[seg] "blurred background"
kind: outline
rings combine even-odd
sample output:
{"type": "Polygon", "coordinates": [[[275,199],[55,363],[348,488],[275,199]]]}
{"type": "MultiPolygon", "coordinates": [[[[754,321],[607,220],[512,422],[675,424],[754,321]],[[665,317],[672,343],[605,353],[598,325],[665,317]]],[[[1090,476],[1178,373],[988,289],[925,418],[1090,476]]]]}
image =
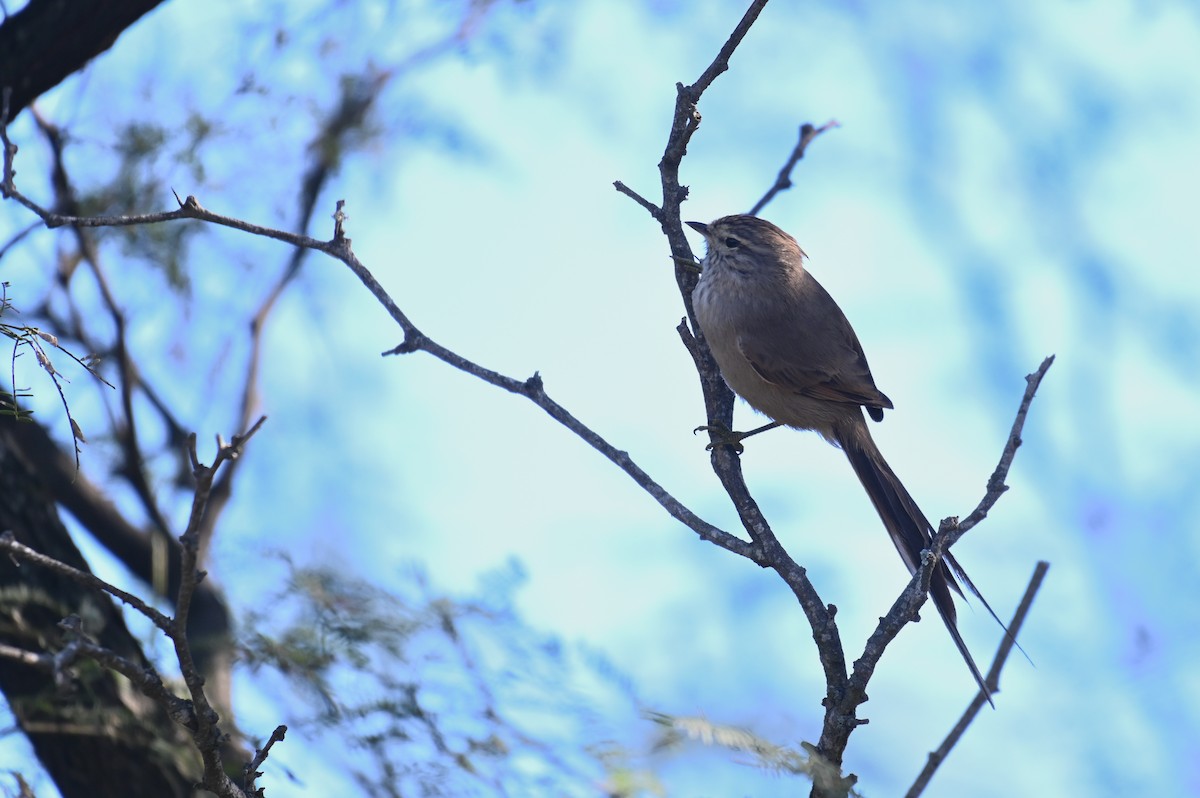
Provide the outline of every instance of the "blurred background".
{"type": "MultiPolygon", "coordinates": [[[[1200,794],[1200,581],[1200,284],[1191,265],[1200,242],[1193,204],[1200,179],[1200,14],[1190,2],[862,3],[775,0],[699,104],[703,120],[682,166],[689,220],[747,211],[773,182],[804,122],[841,124],[813,142],[785,191],[761,214],[792,233],[859,333],[877,382],[897,407],[872,434],[930,518],[967,514],[984,495],[1029,374],[1049,353],[1058,357],[1033,405],[1004,499],[954,551],[1002,618],[1011,616],[1038,559],[1052,564],[1020,639],[1031,661],[1011,659],[998,694],[935,777],[928,796],[1200,794]]],[[[330,238],[335,200],[345,198],[355,252],[425,334],[476,362],[521,380],[540,372],[547,392],[709,522],[739,531],[694,427],[706,422],[694,371],[674,329],[683,313],[664,236],[646,212],[611,187],[616,179],[658,202],[658,169],[679,83],[694,83],[746,9],[733,2],[326,2],[233,4],[167,2],[131,28],[108,53],[38,102],[39,113],[69,132],[66,158],[80,187],[143,212],[173,207],[172,189],[222,214],[292,230],[318,133],[355,86],[375,92],[320,192],[308,234],[330,238]]],[[[244,630],[280,630],[296,619],[297,569],[316,568],[421,602],[452,601],[477,607],[469,659],[539,755],[508,742],[504,775],[443,781],[446,794],[603,794],[620,772],[665,795],[793,795],[807,786],[710,746],[657,751],[646,709],[742,727],[789,747],[818,737],[824,684],[809,630],[790,592],[772,575],[696,539],[623,474],[535,407],[420,354],[381,359],[402,334],[342,264],[311,256],[272,312],[262,343],[258,405],[270,418],[246,454],[207,566],[244,630]]],[[[247,321],[288,266],[283,244],[193,224],[169,252],[118,233],[104,237],[110,286],[128,317],[128,346],[184,426],[205,441],[234,432],[249,349],[247,321]]],[[[908,577],[842,454],[811,434],[777,430],[749,441],[743,459],[748,483],[780,538],[832,604],[852,659],[908,577]]],[[[907,627],[878,668],[845,761],[866,796],[900,795],[973,696],[973,683],[939,622],[907,627]]],[[[260,739],[281,721],[304,728],[273,750],[263,783],[273,796],[368,793],[379,763],[316,720],[371,685],[330,672],[327,696],[305,691],[249,658],[233,672],[238,726],[260,739]]],[[[0,273],[16,306],[99,308],[94,281],[57,287],[53,263],[65,246],[62,234],[40,229],[0,256],[0,273]]],[[[64,368],[71,413],[89,435],[81,469],[135,519],[140,511],[103,435],[114,392],[64,368]]],[[[22,191],[49,201],[49,148],[26,113],[12,127],[22,191]]],[[[173,486],[175,452],[147,406],[148,467],[181,529],[189,495],[173,486]]],[[[53,386],[27,357],[15,372],[42,424],[69,447],[70,427],[53,386]]],[[[1000,642],[1001,632],[978,606],[959,623],[982,667],[1000,642]]],[[[0,746],[0,768],[37,773],[19,734],[0,746]]],[[[121,583],[123,568],[80,534],[92,567],[121,583]]],[[[452,685],[428,689],[431,711],[453,719],[458,699],[452,685]]],[[[5,243],[34,219],[11,202],[0,216],[5,243]]],[[[735,427],[760,423],[740,404],[735,427]]]]}

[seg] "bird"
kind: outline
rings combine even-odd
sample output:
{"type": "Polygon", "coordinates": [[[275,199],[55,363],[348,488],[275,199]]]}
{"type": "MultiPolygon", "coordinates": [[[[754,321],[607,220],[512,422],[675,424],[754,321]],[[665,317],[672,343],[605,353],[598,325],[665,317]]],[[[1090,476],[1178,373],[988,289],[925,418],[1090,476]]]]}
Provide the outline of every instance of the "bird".
{"type": "MultiPolygon", "coordinates": [[[[695,320],[729,388],[774,422],[750,433],[731,433],[720,441],[736,443],[751,434],[776,425],[815,431],[844,452],[911,575],[921,566],[922,553],[932,542],[933,527],[877,448],[863,415],[863,409],[875,421],[883,421],[884,411],[894,409],[893,402],[877,388],[857,334],[836,302],[804,266],[807,257],[794,238],[773,223],[751,215],[729,215],[708,223],[686,222],[706,241],[707,249],[692,297],[695,320]]],[[[951,553],[946,551],[931,576],[930,597],[983,695],[992,703],[991,693],[958,629],[953,593],[963,596],[960,581],[997,617],[951,553]]]]}

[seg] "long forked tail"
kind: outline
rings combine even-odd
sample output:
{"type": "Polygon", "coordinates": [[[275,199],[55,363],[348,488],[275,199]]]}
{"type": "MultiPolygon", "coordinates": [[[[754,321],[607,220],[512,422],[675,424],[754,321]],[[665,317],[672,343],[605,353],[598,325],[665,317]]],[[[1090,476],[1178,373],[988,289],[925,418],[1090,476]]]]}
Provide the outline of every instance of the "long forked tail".
{"type": "MultiPolygon", "coordinates": [[[[836,431],[836,438],[872,502],[901,557],[911,573],[915,574],[921,563],[921,552],[931,545],[933,528],[879,451],[860,414],[854,423],[836,431]]],[[[951,554],[947,552],[937,566],[931,580],[930,595],[955,644],[988,702],[992,704],[991,693],[957,627],[957,617],[951,591],[963,595],[954,574],[958,574],[962,580],[1003,627],[1002,623],[968,578],[951,554]]]]}

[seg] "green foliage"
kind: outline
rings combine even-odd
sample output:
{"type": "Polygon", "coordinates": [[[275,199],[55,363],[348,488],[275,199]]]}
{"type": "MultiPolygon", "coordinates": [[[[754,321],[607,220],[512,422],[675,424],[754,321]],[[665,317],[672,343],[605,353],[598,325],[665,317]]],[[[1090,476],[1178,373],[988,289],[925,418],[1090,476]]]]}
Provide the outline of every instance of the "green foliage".
{"type": "Polygon", "coordinates": [[[812,744],[801,742],[800,749],[775,743],[763,738],[744,728],[714,723],[703,717],[688,717],[652,712],[646,716],[662,728],[654,748],[661,751],[679,750],[689,741],[696,741],[706,746],[723,748],[729,751],[750,756],[750,765],[772,771],[782,775],[799,776],[828,785],[839,783],[843,785],[847,795],[858,796],[850,787],[856,779],[852,776],[843,778],[838,768],[821,759],[812,744]]]}
{"type": "MultiPolygon", "coordinates": [[[[0,320],[0,335],[12,341],[13,347],[10,362],[10,381],[12,392],[0,390],[0,416],[9,416],[19,420],[30,418],[32,411],[21,408],[19,400],[29,398],[33,395],[28,389],[17,388],[16,367],[18,359],[27,353],[32,353],[38,365],[50,378],[60,397],[63,408],[68,417],[75,442],[76,462],[78,466],[79,443],[86,441],[83,431],[71,414],[62,382],[70,382],[55,366],[50,354],[50,350],[59,350],[94,377],[108,384],[95,369],[99,359],[92,355],[80,357],[60,345],[57,336],[33,326],[11,324],[0,320]]],[[[2,282],[0,286],[0,318],[18,313],[8,296],[9,282],[2,282]]]]}
{"type": "MultiPolygon", "coordinates": [[[[203,149],[216,130],[212,121],[193,110],[179,126],[171,127],[146,119],[127,121],[115,134],[115,144],[111,151],[117,162],[108,179],[95,184],[80,198],[78,212],[85,216],[119,216],[139,214],[158,209],[170,209],[164,189],[170,187],[169,175],[184,175],[191,185],[181,188],[181,194],[191,193],[192,187],[205,182],[203,149]]],[[[170,286],[185,295],[191,292],[187,267],[190,242],[204,227],[196,224],[157,224],[159,225],[100,227],[96,235],[118,241],[125,257],[135,258],[161,270],[170,286]]]]}
{"type": "Polygon", "coordinates": [[[301,568],[284,557],[290,573],[284,588],[266,604],[270,610],[248,615],[240,643],[241,660],[269,683],[272,672],[286,683],[288,725],[319,747],[321,734],[332,734],[352,749],[344,770],[370,795],[595,794],[595,783],[604,781],[608,794],[627,796],[660,794],[653,778],[628,766],[621,749],[597,740],[603,722],[595,708],[634,710],[635,701],[618,677],[600,663],[525,625],[511,608],[511,597],[522,577],[515,567],[490,575],[477,596],[462,598],[436,594],[419,572],[388,592],[330,567],[301,568]]]}

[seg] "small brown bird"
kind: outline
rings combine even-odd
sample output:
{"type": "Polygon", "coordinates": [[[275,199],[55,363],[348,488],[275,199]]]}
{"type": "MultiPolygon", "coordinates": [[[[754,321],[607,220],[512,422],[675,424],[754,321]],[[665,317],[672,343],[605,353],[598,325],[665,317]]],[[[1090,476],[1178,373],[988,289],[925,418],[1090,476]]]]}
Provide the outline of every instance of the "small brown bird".
{"type": "MultiPolygon", "coordinates": [[[[922,551],[931,544],[933,528],[876,447],[863,416],[862,407],[876,421],[882,421],[885,409],[893,409],[892,401],[876,387],[857,336],[839,306],[803,265],[805,254],[791,236],[770,222],[748,215],[732,215],[707,224],[691,222],[686,223],[704,236],[707,246],[700,280],[692,294],[696,319],[728,385],[756,409],[784,426],[814,430],[844,451],[911,574],[919,569],[922,551]]],[[[956,576],[990,609],[949,551],[933,573],[930,595],[957,647],[984,695],[991,701],[988,688],[958,630],[951,590],[962,596],[956,576]]]]}

